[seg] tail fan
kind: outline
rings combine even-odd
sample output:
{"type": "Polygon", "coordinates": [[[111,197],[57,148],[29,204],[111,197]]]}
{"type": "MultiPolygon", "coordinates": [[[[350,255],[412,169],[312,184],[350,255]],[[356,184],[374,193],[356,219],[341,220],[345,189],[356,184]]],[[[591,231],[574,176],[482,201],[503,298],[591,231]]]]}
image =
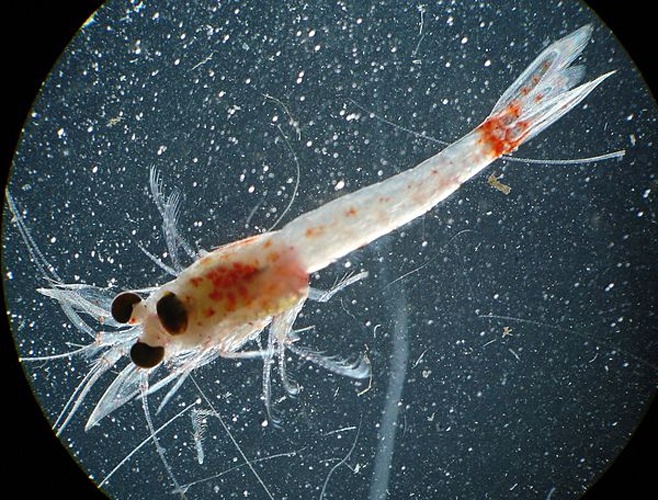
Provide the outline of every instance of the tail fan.
{"type": "Polygon", "coordinates": [[[479,127],[495,156],[499,156],[512,152],[522,143],[535,136],[572,109],[604,80],[615,72],[606,73],[591,81],[575,87],[583,78],[585,71],[583,66],[569,66],[581,53],[591,37],[592,29],[591,25],[586,25],[553,43],[543,51],[502,95],[487,118],[479,127]]]}

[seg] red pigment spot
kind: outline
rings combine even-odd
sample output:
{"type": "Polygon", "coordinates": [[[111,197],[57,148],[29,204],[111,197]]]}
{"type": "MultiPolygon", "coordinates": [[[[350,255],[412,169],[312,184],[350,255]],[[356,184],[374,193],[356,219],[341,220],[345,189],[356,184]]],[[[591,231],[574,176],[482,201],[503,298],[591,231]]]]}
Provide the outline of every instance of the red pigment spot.
{"type": "Polygon", "coordinates": [[[215,314],[215,310],[214,309],[209,307],[210,308],[205,309],[204,311],[204,315],[206,318],[210,318],[211,317],[215,314]]]}
{"type": "Polygon", "coordinates": [[[530,83],[532,83],[528,86],[524,87],[519,91],[520,95],[525,96],[527,96],[537,85],[540,81],[540,76],[536,75],[531,78],[530,83]]]}
{"type": "Polygon", "coordinates": [[[263,246],[267,249],[268,248],[272,245],[272,244],[271,240],[269,240],[265,242],[263,246]]]}
{"type": "Polygon", "coordinates": [[[235,309],[237,301],[236,296],[236,291],[244,297],[247,295],[247,285],[259,271],[255,266],[244,264],[240,262],[235,262],[228,266],[217,266],[207,272],[204,276],[212,283],[213,288],[208,294],[209,299],[215,301],[222,301],[226,303],[227,309],[231,311],[235,309]]]}
{"type": "Polygon", "coordinates": [[[349,217],[358,215],[357,214],[357,212],[356,208],[352,207],[351,207],[346,211],[346,215],[349,217]]]}
{"type": "Polygon", "coordinates": [[[194,277],[190,279],[191,284],[196,288],[197,287],[203,282],[203,277],[194,277]]]}

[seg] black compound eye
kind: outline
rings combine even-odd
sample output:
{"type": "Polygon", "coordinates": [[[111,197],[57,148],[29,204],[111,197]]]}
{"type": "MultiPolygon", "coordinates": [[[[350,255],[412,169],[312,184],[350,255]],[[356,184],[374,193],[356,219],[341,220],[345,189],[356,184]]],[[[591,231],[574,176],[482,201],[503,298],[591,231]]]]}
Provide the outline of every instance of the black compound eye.
{"type": "Polygon", "coordinates": [[[169,292],[159,299],[156,305],[157,314],[162,325],[167,331],[171,335],[179,334],[184,332],[187,326],[188,318],[188,313],[186,307],[176,294],[169,292]]]}
{"type": "Polygon", "coordinates": [[[142,298],[138,295],[132,292],[123,292],[114,297],[111,307],[111,315],[118,323],[128,323],[131,317],[133,310],[135,304],[141,302],[142,298]]]}
{"type": "Polygon", "coordinates": [[[152,347],[138,340],[131,349],[130,356],[133,363],[139,367],[144,368],[151,368],[159,364],[163,360],[165,352],[163,347],[152,347]]]}

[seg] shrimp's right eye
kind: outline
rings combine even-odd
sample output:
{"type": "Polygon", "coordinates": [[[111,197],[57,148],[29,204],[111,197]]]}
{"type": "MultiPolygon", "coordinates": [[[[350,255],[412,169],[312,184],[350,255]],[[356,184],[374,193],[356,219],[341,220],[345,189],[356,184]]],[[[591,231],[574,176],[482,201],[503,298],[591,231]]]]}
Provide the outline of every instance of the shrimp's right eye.
{"type": "Polygon", "coordinates": [[[111,307],[111,315],[118,323],[128,323],[132,315],[134,305],[142,301],[142,298],[138,295],[132,292],[123,292],[114,297],[111,307]]]}

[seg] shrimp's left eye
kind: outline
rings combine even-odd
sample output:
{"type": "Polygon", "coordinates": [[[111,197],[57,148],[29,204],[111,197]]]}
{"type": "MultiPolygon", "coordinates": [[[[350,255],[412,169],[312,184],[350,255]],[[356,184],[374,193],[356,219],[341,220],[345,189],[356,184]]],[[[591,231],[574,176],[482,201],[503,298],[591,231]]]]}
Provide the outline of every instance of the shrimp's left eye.
{"type": "Polygon", "coordinates": [[[130,354],[131,359],[136,366],[143,368],[151,368],[159,364],[164,358],[164,347],[152,347],[141,341],[137,341],[131,349],[130,354]]]}
{"type": "Polygon", "coordinates": [[[158,317],[162,325],[167,331],[171,335],[179,334],[184,332],[187,326],[188,318],[188,312],[185,305],[176,294],[169,292],[159,299],[156,305],[156,309],[158,317]]]}
{"type": "Polygon", "coordinates": [[[133,292],[121,292],[113,300],[111,307],[111,315],[118,323],[128,323],[132,315],[134,305],[142,301],[141,297],[133,292]]]}

